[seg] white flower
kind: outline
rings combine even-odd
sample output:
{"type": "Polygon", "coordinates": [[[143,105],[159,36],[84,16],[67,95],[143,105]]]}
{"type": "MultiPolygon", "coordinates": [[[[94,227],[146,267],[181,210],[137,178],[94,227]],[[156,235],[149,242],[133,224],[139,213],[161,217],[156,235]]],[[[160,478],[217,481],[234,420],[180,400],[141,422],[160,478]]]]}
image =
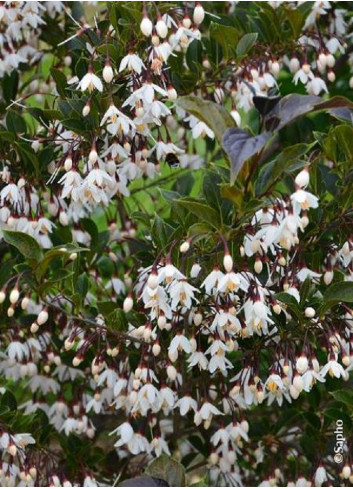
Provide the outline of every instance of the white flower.
{"type": "Polygon", "coordinates": [[[221,280],[224,275],[218,268],[214,268],[212,271],[206,278],[201,285],[201,287],[205,288],[206,295],[207,294],[211,294],[213,290],[214,289],[218,288],[219,281],[221,280]]]}
{"type": "Polygon", "coordinates": [[[78,84],[77,88],[81,89],[83,91],[89,90],[91,92],[95,89],[96,89],[100,92],[104,91],[103,90],[103,85],[101,80],[93,72],[91,68],[86,75],[82,78],[78,84]]]}
{"type": "Polygon", "coordinates": [[[298,273],[296,275],[297,279],[301,282],[303,282],[308,278],[313,279],[311,280],[315,283],[317,283],[321,277],[322,274],[318,273],[315,272],[306,267],[302,267],[298,273]]]}
{"type": "Polygon", "coordinates": [[[301,210],[307,210],[310,208],[318,208],[318,198],[309,192],[302,189],[300,189],[291,195],[291,201],[293,206],[294,212],[299,214],[301,210]]]}
{"type": "Polygon", "coordinates": [[[207,420],[212,419],[213,415],[223,415],[223,413],[217,408],[212,404],[209,402],[204,402],[200,410],[196,413],[195,414],[195,419],[197,414],[200,416],[201,420],[207,420]]]}
{"type": "Polygon", "coordinates": [[[240,288],[243,288],[244,284],[242,287],[240,286],[245,282],[241,279],[241,275],[237,273],[233,272],[229,272],[229,273],[224,274],[222,278],[219,281],[218,286],[217,288],[218,292],[223,292],[227,293],[231,292],[235,292],[240,288]]]}
{"type": "Polygon", "coordinates": [[[172,302],[171,306],[173,310],[176,310],[177,306],[180,305],[191,309],[192,300],[196,301],[194,293],[198,291],[198,289],[192,286],[187,282],[183,279],[181,280],[176,280],[172,282],[169,289],[169,293],[171,298],[172,298],[172,302]]]}
{"type": "Polygon", "coordinates": [[[207,124],[202,121],[198,120],[195,116],[190,115],[186,120],[185,118],[185,122],[189,122],[192,131],[192,135],[194,139],[207,136],[211,139],[214,139],[215,136],[213,131],[211,130],[207,124]]]}
{"type": "Polygon", "coordinates": [[[199,350],[192,353],[188,360],[189,368],[196,366],[201,370],[206,370],[208,366],[208,361],[205,355],[202,351],[199,350]]]}
{"type": "Polygon", "coordinates": [[[277,374],[271,374],[266,381],[265,386],[267,389],[273,392],[278,390],[278,389],[282,390],[284,387],[281,377],[277,374]]]}
{"type": "Polygon", "coordinates": [[[214,433],[210,439],[211,443],[215,446],[216,446],[220,443],[225,444],[227,444],[230,438],[230,434],[228,430],[225,428],[220,428],[214,433]]]}
{"type": "Polygon", "coordinates": [[[117,433],[120,438],[120,440],[114,444],[115,447],[119,447],[130,442],[133,439],[134,435],[134,431],[130,423],[128,422],[124,422],[113,431],[109,434],[112,435],[116,433],[117,433]]]}
{"type": "Polygon", "coordinates": [[[145,70],[145,66],[143,62],[139,56],[133,53],[130,53],[127,55],[121,60],[119,68],[119,72],[121,72],[127,68],[128,68],[129,71],[134,71],[138,74],[140,74],[143,68],[145,70]]]}
{"type": "Polygon", "coordinates": [[[190,353],[191,351],[191,347],[190,342],[185,336],[180,333],[174,337],[169,346],[168,351],[168,352],[172,354],[176,352],[183,351],[186,353],[190,353]]]}
{"type": "Polygon", "coordinates": [[[325,382],[325,378],[320,374],[316,372],[313,368],[309,368],[302,376],[303,387],[303,391],[310,392],[313,386],[317,381],[321,382],[325,382]]]}
{"type": "Polygon", "coordinates": [[[318,95],[323,91],[328,92],[328,90],[325,82],[322,78],[318,77],[315,77],[309,81],[306,88],[308,93],[314,95],[318,95]]]}
{"type": "Polygon", "coordinates": [[[314,74],[311,70],[309,65],[303,65],[302,68],[297,71],[294,76],[293,79],[294,84],[297,85],[298,81],[301,81],[301,83],[306,84],[310,80],[314,78],[314,74]]]}
{"type": "Polygon", "coordinates": [[[180,411],[180,416],[185,416],[192,409],[195,413],[197,409],[197,402],[189,395],[185,395],[184,397],[180,398],[175,407],[178,407],[180,411]]]}
{"type": "Polygon", "coordinates": [[[323,378],[324,377],[328,374],[332,377],[340,378],[341,377],[345,378],[346,374],[344,369],[342,365],[338,363],[335,355],[330,355],[329,360],[323,368],[321,369],[320,374],[323,378]]]}
{"type": "Polygon", "coordinates": [[[136,101],[141,101],[145,104],[149,105],[153,102],[155,97],[155,93],[158,93],[163,96],[167,98],[167,91],[163,89],[157,85],[149,82],[147,82],[140,87],[140,88],[136,90],[127,98],[123,104],[123,107],[128,106],[126,105],[135,106],[136,101]]]}
{"type": "Polygon", "coordinates": [[[321,465],[320,464],[315,473],[314,481],[316,487],[320,487],[322,484],[328,480],[327,474],[325,468],[321,465]]]}
{"type": "Polygon", "coordinates": [[[157,457],[161,456],[162,452],[170,456],[171,454],[167,443],[165,439],[160,436],[155,436],[151,442],[151,448],[154,450],[157,457]]]}

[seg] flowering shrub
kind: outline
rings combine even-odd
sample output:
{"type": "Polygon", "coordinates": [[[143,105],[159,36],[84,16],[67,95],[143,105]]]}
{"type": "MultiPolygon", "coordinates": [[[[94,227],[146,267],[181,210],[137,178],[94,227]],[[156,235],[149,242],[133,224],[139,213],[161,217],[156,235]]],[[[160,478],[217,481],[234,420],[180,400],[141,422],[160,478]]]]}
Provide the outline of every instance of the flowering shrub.
{"type": "Polygon", "coordinates": [[[92,2],[0,2],[0,250],[0,486],[85,486],[112,485],[142,474],[164,479],[171,485],[227,486],[330,485],[348,486],[353,482],[352,447],[353,294],[352,179],[353,145],[352,111],[353,65],[350,2],[276,2],[92,2]],[[338,444],[337,426],[341,428],[343,441],[338,444]]]}

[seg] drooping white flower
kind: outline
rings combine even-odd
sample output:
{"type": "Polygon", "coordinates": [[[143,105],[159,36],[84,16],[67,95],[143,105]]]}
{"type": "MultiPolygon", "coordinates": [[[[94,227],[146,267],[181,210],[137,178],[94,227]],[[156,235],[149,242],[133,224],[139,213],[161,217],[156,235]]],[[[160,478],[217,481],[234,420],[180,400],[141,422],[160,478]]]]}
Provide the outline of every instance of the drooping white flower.
{"type": "Polygon", "coordinates": [[[83,77],[78,84],[77,88],[81,90],[81,91],[85,91],[87,90],[91,92],[95,89],[96,89],[100,92],[104,91],[103,90],[103,86],[102,82],[98,76],[94,74],[92,68],[90,68],[88,72],[83,77]]]}
{"type": "Polygon", "coordinates": [[[133,53],[129,53],[121,60],[119,68],[119,72],[125,71],[126,67],[129,71],[133,71],[137,73],[137,74],[141,74],[142,69],[145,69],[145,65],[141,59],[137,54],[133,53]]]}

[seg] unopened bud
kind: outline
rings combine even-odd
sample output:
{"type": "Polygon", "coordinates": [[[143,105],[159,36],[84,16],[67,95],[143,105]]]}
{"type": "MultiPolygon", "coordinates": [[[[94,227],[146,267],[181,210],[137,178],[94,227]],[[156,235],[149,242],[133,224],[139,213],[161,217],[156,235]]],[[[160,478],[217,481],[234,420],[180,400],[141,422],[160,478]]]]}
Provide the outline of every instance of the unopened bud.
{"type": "Polygon", "coordinates": [[[125,299],[123,305],[123,309],[125,313],[127,313],[131,311],[133,307],[133,300],[131,296],[129,294],[125,299]]]}
{"type": "Polygon", "coordinates": [[[223,260],[223,264],[224,268],[228,274],[230,272],[233,270],[233,260],[230,254],[229,253],[225,253],[223,260]]]}
{"type": "Polygon", "coordinates": [[[314,317],[316,313],[315,309],[311,307],[307,307],[304,312],[306,317],[308,318],[312,318],[314,317]]]}

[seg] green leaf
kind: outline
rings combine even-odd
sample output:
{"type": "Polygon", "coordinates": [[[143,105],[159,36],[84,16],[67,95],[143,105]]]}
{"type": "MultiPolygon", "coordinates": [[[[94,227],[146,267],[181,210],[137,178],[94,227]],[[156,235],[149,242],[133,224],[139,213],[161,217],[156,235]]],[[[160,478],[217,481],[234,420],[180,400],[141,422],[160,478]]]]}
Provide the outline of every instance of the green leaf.
{"type": "Polygon", "coordinates": [[[305,16],[298,8],[294,9],[288,8],[286,12],[287,17],[292,30],[293,35],[293,39],[297,39],[300,35],[304,24],[305,22],[305,16]]]}
{"type": "Polygon", "coordinates": [[[154,243],[161,249],[165,248],[169,242],[171,236],[175,229],[167,223],[161,218],[157,214],[152,223],[151,231],[151,235],[154,243]]]}
{"type": "Polygon", "coordinates": [[[326,139],[324,140],[323,145],[326,154],[329,159],[335,162],[345,160],[350,163],[353,159],[353,130],[352,126],[345,124],[333,128],[329,133],[326,139]]]}
{"type": "Polygon", "coordinates": [[[295,163],[310,150],[311,150],[315,143],[309,144],[300,143],[284,149],[276,158],[261,169],[256,185],[256,195],[260,196],[266,193],[271,186],[287,171],[289,167],[295,163]]]}
{"type": "Polygon", "coordinates": [[[15,411],[17,410],[17,404],[16,399],[13,393],[10,391],[6,389],[5,393],[4,394],[0,394],[0,409],[3,413],[4,410],[15,411]]]}
{"type": "Polygon", "coordinates": [[[275,298],[280,302],[281,302],[287,306],[290,312],[299,318],[303,315],[299,307],[299,305],[296,299],[290,294],[284,292],[280,292],[280,293],[275,294],[275,298]]]}
{"type": "Polygon", "coordinates": [[[218,212],[207,204],[202,203],[188,199],[181,199],[177,201],[178,205],[182,206],[203,221],[208,223],[214,228],[218,229],[221,223],[220,220],[220,216],[218,212]]]}
{"type": "Polygon", "coordinates": [[[353,303],[353,282],[343,281],[330,285],[323,295],[322,304],[320,311],[321,314],[325,312],[335,305],[341,302],[353,303]]]}
{"type": "Polygon", "coordinates": [[[42,257],[42,251],[37,241],[32,237],[25,233],[14,231],[4,230],[3,232],[4,240],[9,244],[13,246],[18,249],[32,267],[36,265],[40,261],[42,257]]]}
{"type": "Polygon", "coordinates": [[[238,57],[245,56],[255,43],[257,39],[258,35],[258,33],[246,33],[240,40],[237,45],[236,49],[236,53],[238,57]]]}
{"type": "Polygon", "coordinates": [[[36,175],[39,175],[40,171],[39,170],[39,164],[38,159],[36,155],[32,149],[27,143],[23,142],[15,142],[16,146],[18,149],[20,155],[24,162],[28,163],[32,166],[35,171],[36,175]]]}
{"type": "Polygon", "coordinates": [[[337,390],[339,391],[330,392],[330,394],[335,400],[347,405],[353,408],[353,391],[343,390],[337,390]]]}
{"type": "Polygon", "coordinates": [[[50,72],[55,81],[57,90],[60,96],[64,98],[66,97],[66,92],[67,80],[65,74],[61,71],[55,68],[51,68],[50,72]]]}
{"type": "Polygon", "coordinates": [[[7,111],[6,120],[6,126],[9,131],[14,133],[16,134],[25,133],[27,129],[25,121],[18,113],[11,109],[7,111]]]}
{"type": "Polygon", "coordinates": [[[194,95],[187,96],[181,97],[177,100],[177,105],[207,124],[213,131],[217,139],[221,141],[225,131],[235,125],[234,121],[228,111],[222,106],[212,101],[206,100],[194,95]]]}
{"type": "Polygon", "coordinates": [[[60,257],[64,257],[68,258],[71,253],[76,253],[84,251],[89,251],[89,248],[84,248],[76,247],[72,245],[68,244],[63,247],[59,247],[53,248],[49,250],[45,253],[44,257],[38,265],[36,269],[36,275],[39,281],[43,278],[47,270],[50,265],[56,258],[60,257]]]}
{"type": "Polygon", "coordinates": [[[113,331],[127,332],[128,328],[128,322],[126,316],[126,315],[122,309],[114,309],[112,312],[107,315],[106,322],[108,330],[113,331]]]}
{"type": "Polygon", "coordinates": [[[182,464],[181,464],[171,457],[167,455],[163,454],[149,464],[145,472],[146,475],[157,478],[167,481],[170,487],[185,487],[185,470],[182,464]]]}
{"type": "Polygon", "coordinates": [[[210,37],[217,41],[221,46],[224,54],[226,58],[228,58],[233,48],[236,44],[238,39],[238,32],[236,28],[232,26],[220,24],[215,22],[211,21],[210,28],[210,37]]]}

